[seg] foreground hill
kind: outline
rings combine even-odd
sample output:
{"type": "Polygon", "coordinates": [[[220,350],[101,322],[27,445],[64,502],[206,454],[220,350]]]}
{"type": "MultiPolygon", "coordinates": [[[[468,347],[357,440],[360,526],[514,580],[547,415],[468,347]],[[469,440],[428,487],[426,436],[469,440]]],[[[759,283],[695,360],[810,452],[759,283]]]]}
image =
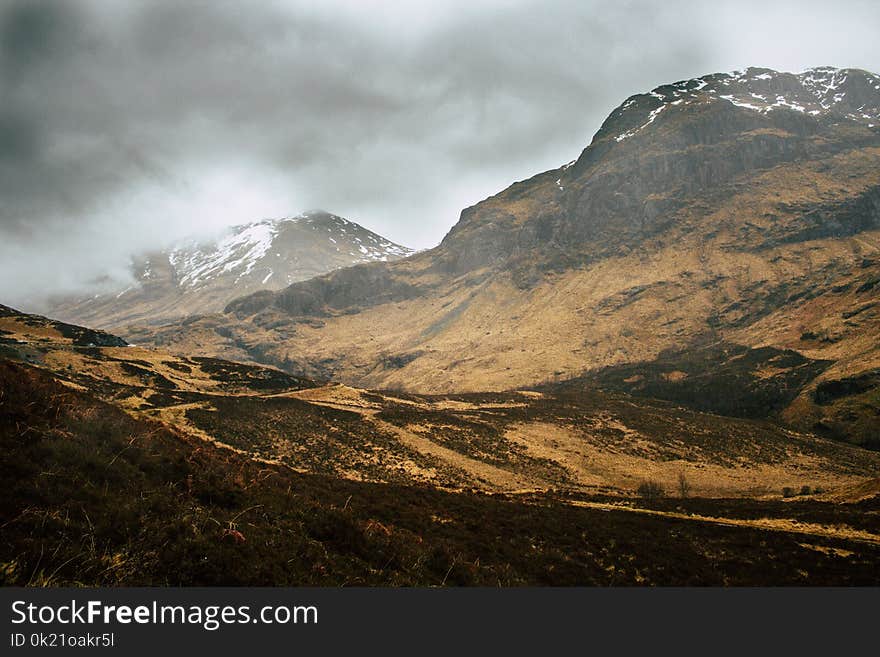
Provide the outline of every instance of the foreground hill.
{"type": "Polygon", "coordinates": [[[455,397],[398,396],[317,384],[268,369],[202,358],[185,359],[124,345],[111,336],[2,308],[0,357],[0,471],[5,487],[0,506],[0,585],[74,585],[694,585],[876,585],[880,553],[879,460],[875,454],[756,423],[698,416],[669,406],[598,396],[584,401],[525,393],[455,397]],[[694,476],[694,496],[707,483],[696,474],[703,467],[715,482],[827,482],[834,490],[783,501],[778,493],[762,499],[635,498],[613,487],[650,463],[694,476]],[[511,486],[540,483],[542,490],[514,493],[511,486]]]}
{"type": "MultiPolygon", "coordinates": [[[[611,113],[588,147],[574,162],[523,181],[466,210],[439,247],[395,263],[363,265],[231,302],[223,313],[125,334],[133,340],[179,351],[271,364],[293,373],[366,387],[397,388],[424,393],[501,390],[572,379],[607,368],[641,363],[672,375],[663,397],[690,404],[675,386],[685,380],[693,353],[716,357],[709,369],[725,370],[729,353],[766,348],[773,354],[795,353],[796,359],[756,360],[749,379],[780,377],[789,387],[764,415],[833,438],[876,446],[880,339],[880,77],[864,71],[821,68],[797,75],[758,68],[682,81],[630,97],[611,113]],[[808,364],[803,370],[788,374],[788,361],[808,364]]],[[[696,400],[696,409],[725,412],[696,400]]],[[[743,401],[748,409],[760,406],[758,397],[743,401]]]]}
{"type": "Polygon", "coordinates": [[[391,261],[413,253],[410,249],[394,243],[348,220],[323,211],[310,211],[294,217],[259,221],[229,228],[215,239],[188,239],[161,252],[142,254],[134,258],[132,269],[134,281],[117,289],[106,283],[84,297],[55,300],[50,313],[71,322],[113,330],[131,323],[156,324],[193,315],[220,311],[232,298],[264,290],[279,290],[293,283],[358,263],[391,261]]]}
{"type": "Polygon", "coordinates": [[[134,416],[162,422],[192,436],[264,462],[283,464],[297,471],[379,482],[422,483],[453,490],[474,489],[496,492],[563,490],[631,497],[648,480],[671,492],[685,479],[690,494],[706,497],[739,496],[782,497],[784,489],[828,492],[856,485],[880,474],[880,455],[773,425],[760,419],[728,418],[690,410],[671,403],[594,390],[568,389],[429,396],[366,390],[302,379],[274,369],[202,357],[175,356],[162,351],[122,345],[104,334],[100,348],[93,337],[73,339],[84,330],[0,306],[0,356],[44,369],[65,385],[111,403],[134,416]]]}

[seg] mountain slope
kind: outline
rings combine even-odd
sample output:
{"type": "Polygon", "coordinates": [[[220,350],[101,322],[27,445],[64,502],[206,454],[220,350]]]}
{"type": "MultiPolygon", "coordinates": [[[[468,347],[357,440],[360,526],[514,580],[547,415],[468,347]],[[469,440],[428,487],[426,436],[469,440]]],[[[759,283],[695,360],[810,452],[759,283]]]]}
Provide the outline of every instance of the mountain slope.
{"type": "Polygon", "coordinates": [[[784,487],[832,490],[855,486],[880,474],[880,455],[750,419],[732,419],[691,411],[673,404],[590,390],[518,391],[464,395],[423,396],[364,390],[306,380],[273,369],[196,356],[188,357],[102,340],[103,346],[77,339],[88,331],[0,306],[0,357],[49,371],[58,382],[113,404],[134,417],[160,421],[183,433],[264,462],[279,463],[301,472],[388,483],[421,483],[455,490],[474,489],[502,493],[555,490],[629,497],[648,478],[673,491],[679,476],[687,476],[693,496],[780,496],[784,487]]]}
{"type": "Polygon", "coordinates": [[[293,283],[357,263],[395,260],[413,252],[409,249],[393,243],[353,222],[322,211],[312,211],[290,218],[260,221],[230,228],[213,241],[186,240],[162,252],[140,255],[133,260],[134,283],[122,289],[78,299],[58,300],[52,308],[52,314],[68,321],[112,329],[131,323],[156,324],[191,315],[220,311],[232,298],[263,290],[279,290],[293,283]]]}
{"type": "Polygon", "coordinates": [[[342,585],[482,586],[653,584],[771,585],[775,584],[876,585],[880,548],[875,500],[858,503],[678,500],[645,508],[546,496],[496,496],[445,492],[423,486],[375,484],[297,473],[283,466],[256,461],[154,421],[134,418],[86,393],[62,385],[47,372],[0,360],[0,471],[5,485],[0,505],[0,584],[21,586],[342,585]]]}
{"type": "Polygon", "coordinates": [[[801,381],[790,406],[772,412],[806,429],[832,427],[827,435],[864,442],[866,430],[854,430],[877,406],[870,399],[855,410],[837,400],[822,406],[810,391],[825,381],[847,380],[880,367],[880,105],[880,78],[864,71],[821,68],[797,75],[761,69],[709,76],[668,85],[629,98],[612,112],[578,160],[515,185],[467,210],[439,247],[395,263],[363,265],[231,302],[225,312],[195,321],[131,333],[130,338],[185,351],[270,363],[291,371],[367,387],[398,387],[421,392],[500,390],[571,378],[606,367],[652,362],[664,353],[685,353],[714,344],[793,351],[824,366],[812,381],[801,381]]]}

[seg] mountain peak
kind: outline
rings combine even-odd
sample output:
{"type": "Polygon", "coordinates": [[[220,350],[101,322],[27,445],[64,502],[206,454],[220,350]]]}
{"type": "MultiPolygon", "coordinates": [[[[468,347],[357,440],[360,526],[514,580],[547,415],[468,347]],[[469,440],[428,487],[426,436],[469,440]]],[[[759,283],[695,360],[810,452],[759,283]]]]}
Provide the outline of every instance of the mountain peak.
{"type": "Polygon", "coordinates": [[[333,218],[347,221],[347,220],[323,209],[318,208],[305,211],[298,215],[296,219],[309,219],[315,221],[325,220],[333,218]]]}
{"type": "Polygon", "coordinates": [[[834,121],[846,120],[871,128],[880,125],[880,76],[860,69],[840,69],[824,65],[796,74],[755,67],[726,73],[717,73],[658,86],[649,92],[632,96],[612,112],[597,134],[597,139],[612,137],[617,144],[641,133],[664,114],[668,116],[695,106],[714,105],[720,107],[731,106],[764,115],[781,112],[794,112],[819,120],[827,118],[834,121]]]}
{"type": "Polygon", "coordinates": [[[72,321],[101,326],[118,326],[124,323],[168,321],[196,313],[209,313],[221,310],[230,299],[263,290],[279,290],[288,285],[344,267],[367,262],[389,262],[409,255],[414,251],[389,240],[353,222],[323,210],[311,210],[295,216],[262,219],[228,228],[212,239],[190,238],[182,240],[162,251],[134,256],[132,266],[135,282],[124,289],[76,300],[66,299],[55,305],[53,312],[72,321]]]}
{"type": "Polygon", "coordinates": [[[862,70],[825,67],[796,74],[754,67],[741,71],[711,74],[658,86],[648,92],[630,96],[610,114],[577,160],[518,183],[462,212],[461,218],[443,240],[441,257],[446,270],[462,273],[486,266],[510,266],[525,272],[523,283],[542,277],[541,271],[577,266],[583,261],[636,248],[677,221],[676,216],[696,195],[726,188],[738,178],[786,163],[821,159],[831,153],[876,144],[880,133],[880,77],[862,70]]]}
{"type": "Polygon", "coordinates": [[[305,268],[311,276],[327,271],[325,263],[343,259],[347,265],[370,261],[386,261],[411,254],[411,250],[388,240],[351,221],[322,210],[311,210],[296,216],[277,219],[265,219],[228,228],[216,241],[200,242],[191,239],[180,242],[168,251],[168,258],[177,275],[180,286],[187,288],[197,288],[222,276],[235,276],[234,285],[255,273],[261,276],[261,285],[265,285],[277,274],[281,274],[279,282],[285,285],[305,278],[295,271],[303,267],[303,262],[314,262],[305,268]]]}

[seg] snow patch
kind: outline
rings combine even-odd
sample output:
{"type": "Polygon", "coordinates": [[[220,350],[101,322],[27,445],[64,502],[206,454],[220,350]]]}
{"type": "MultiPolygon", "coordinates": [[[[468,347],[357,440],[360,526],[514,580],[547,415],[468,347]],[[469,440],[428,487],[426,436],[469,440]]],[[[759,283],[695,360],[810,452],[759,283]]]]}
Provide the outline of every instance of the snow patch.
{"type": "Polygon", "coordinates": [[[615,137],[616,142],[620,142],[633,136],[654,122],[657,117],[662,111],[666,109],[667,105],[665,103],[649,113],[647,122],[634,130],[629,131],[615,137]]]}

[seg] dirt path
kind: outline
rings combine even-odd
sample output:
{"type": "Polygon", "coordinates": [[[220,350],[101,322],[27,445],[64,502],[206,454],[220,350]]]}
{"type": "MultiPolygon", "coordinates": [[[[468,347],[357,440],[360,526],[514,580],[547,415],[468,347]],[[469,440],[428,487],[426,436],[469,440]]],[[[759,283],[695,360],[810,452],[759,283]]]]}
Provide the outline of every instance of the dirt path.
{"type": "Polygon", "coordinates": [[[807,523],[785,518],[767,518],[745,519],[695,515],[677,512],[641,508],[612,503],[572,500],[567,502],[573,506],[602,510],[635,513],[726,526],[747,528],[788,533],[793,533],[822,538],[831,538],[880,545],[880,536],[863,530],[856,529],[846,525],[823,525],[812,523],[807,523]]]}
{"type": "MultiPolygon", "coordinates": [[[[486,487],[487,491],[512,495],[522,492],[538,492],[542,490],[540,482],[512,471],[484,462],[443,446],[418,433],[377,418],[380,409],[356,397],[338,394],[327,397],[326,391],[312,390],[301,396],[311,404],[356,412],[381,431],[395,435],[400,443],[419,453],[432,456],[447,466],[462,472],[467,479],[486,487]]],[[[826,525],[802,522],[787,518],[732,518],[700,515],[643,508],[621,503],[569,500],[565,502],[577,507],[638,514],[725,526],[795,534],[816,538],[834,539],[880,545],[880,535],[845,525],[826,525]]],[[[192,425],[186,418],[186,409],[210,406],[203,401],[163,407],[145,414],[169,423],[192,435],[263,462],[281,465],[280,461],[260,458],[219,441],[192,425]]],[[[287,396],[300,396],[300,394],[281,393],[287,396]]]]}
{"type": "Polygon", "coordinates": [[[490,490],[499,491],[508,491],[533,487],[535,482],[515,473],[486,463],[439,445],[431,440],[416,433],[371,416],[370,420],[379,428],[395,434],[401,443],[421,453],[429,455],[439,459],[445,464],[462,471],[476,483],[481,483],[487,486],[490,490]]]}
{"type": "Polygon", "coordinates": [[[192,424],[186,417],[186,410],[194,408],[210,408],[210,404],[206,402],[197,402],[193,403],[186,403],[152,409],[140,412],[144,416],[164,423],[179,431],[221,448],[226,449],[247,457],[252,460],[267,464],[284,466],[298,472],[305,472],[291,467],[279,460],[263,458],[252,453],[216,439],[216,438],[192,424]]]}
{"type": "MultiPolygon", "coordinates": [[[[419,453],[435,457],[445,465],[463,472],[466,478],[497,492],[508,492],[534,489],[536,482],[515,473],[483,462],[442,446],[419,434],[377,418],[381,408],[362,403],[360,399],[347,399],[337,395],[327,399],[326,392],[342,392],[342,388],[334,387],[326,390],[321,389],[277,394],[269,397],[287,396],[299,398],[311,404],[357,413],[378,429],[395,435],[401,443],[419,453]]],[[[168,406],[153,410],[151,415],[205,440],[233,450],[264,462],[280,464],[280,461],[262,459],[221,442],[192,425],[185,416],[187,409],[211,406],[203,401],[168,406]]]]}

